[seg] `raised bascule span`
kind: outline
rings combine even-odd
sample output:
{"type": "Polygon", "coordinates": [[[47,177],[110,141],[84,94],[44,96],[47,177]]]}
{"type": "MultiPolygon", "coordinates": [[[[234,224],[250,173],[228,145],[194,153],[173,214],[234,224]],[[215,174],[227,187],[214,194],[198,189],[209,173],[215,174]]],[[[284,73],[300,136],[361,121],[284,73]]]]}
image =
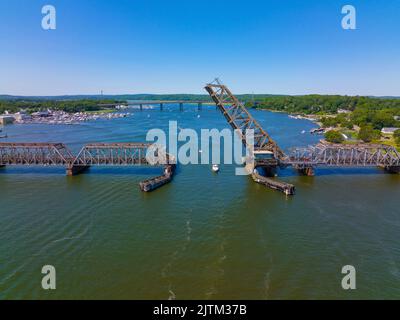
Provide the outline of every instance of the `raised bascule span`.
{"type": "Polygon", "coordinates": [[[277,160],[284,160],[286,156],[276,143],[251,115],[243,104],[234,96],[230,90],[217,79],[212,83],[208,84],[204,87],[228,122],[234,130],[240,130],[241,139],[247,148],[246,135],[246,130],[250,129],[254,130],[254,154],[268,153],[272,153],[277,160]]]}
{"type": "Polygon", "coordinates": [[[311,146],[307,148],[295,148],[287,155],[269,135],[257,122],[242,103],[234,96],[230,90],[217,79],[215,81],[206,85],[205,89],[209,94],[227,120],[229,125],[234,129],[238,129],[244,146],[251,150],[253,146],[248,146],[245,138],[247,129],[254,129],[254,168],[249,172],[254,180],[269,187],[283,192],[288,195],[295,194],[295,186],[269,177],[261,176],[255,169],[258,167],[263,167],[268,175],[275,175],[278,167],[283,168],[291,166],[296,169],[302,174],[307,175],[314,175],[314,168],[317,166],[336,167],[380,167],[391,173],[400,173],[400,155],[395,148],[387,145],[358,144],[352,145],[321,143],[315,146],[311,146]],[[270,154],[270,158],[265,158],[265,154],[270,154]]]}

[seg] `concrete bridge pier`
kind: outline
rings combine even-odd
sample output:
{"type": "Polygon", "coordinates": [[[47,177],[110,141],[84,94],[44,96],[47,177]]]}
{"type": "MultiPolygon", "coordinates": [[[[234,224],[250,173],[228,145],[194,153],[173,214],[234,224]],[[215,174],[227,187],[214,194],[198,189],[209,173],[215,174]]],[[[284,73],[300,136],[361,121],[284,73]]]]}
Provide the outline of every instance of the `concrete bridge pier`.
{"type": "Polygon", "coordinates": [[[180,111],[183,111],[183,103],[179,103],[179,107],[180,111]]]}
{"type": "Polygon", "coordinates": [[[143,111],[143,104],[138,105],[140,106],[140,111],[143,111]]]}
{"type": "Polygon", "coordinates": [[[198,103],[198,111],[202,110],[202,103],[198,103]]]}
{"type": "Polygon", "coordinates": [[[276,177],[278,175],[277,172],[277,167],[275,166],[256,166],[255,169],[259,169],[257,171],[261,172],[263,176],[268,177],[276,177]]]}
{"type": "Polygon", "coordinates": [[[400,166],[387,166],[383,169],[389,173],[400,174],[400,166]]]}
{"type": "Polygon", "coordinates": [[[84,172],[85,171],[91,167],[89,166],[84,166],[68,165],[66,169],[66,175],[69,176],[74,176],[84,172]]]}
{"type": "Polygon", "coordinates": [[[160,111],[163,111],[163,103],[160,103],[160,111]]]}
{"type": "Polygon", "coordinates": [[[298,172],[302,175],[307,176],[313,176],[315,175],[314,168],[312,167],[305,167],[303,168],[297,168],[298,172]]]}

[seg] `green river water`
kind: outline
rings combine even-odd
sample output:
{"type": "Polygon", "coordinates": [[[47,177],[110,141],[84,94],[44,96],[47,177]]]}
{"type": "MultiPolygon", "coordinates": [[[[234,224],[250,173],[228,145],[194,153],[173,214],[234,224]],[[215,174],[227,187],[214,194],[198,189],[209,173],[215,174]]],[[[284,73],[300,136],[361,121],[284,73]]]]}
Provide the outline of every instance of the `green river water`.
{"type": "MultiPolygon", "coordinates": [[[[172,183],[150,193],[142,193],[137,185],[141,180],[158,174],[161,170],[154,168],[92,168],[84,174],[74,177],[66,177],[64,168],[0,168],[0,299],[343,299],[387,299],[400,298],[400,175],[389,175],[377,169],[318,169],[316,177],[301,177],[289,169],[280,172],[281,179],[296,184],[297,192],[292,198],[257,184],[247,176],[234,176],[235,165],[222,165],[219,174],[212,173],[209,165],[180,165],[172,183]],[[57,270],[57,289],[46,291],[41,288],[41,267],[52,264],[57,270]],[[357,270],[357,289],[346,291],[341,288],[342,266],[352,264],[357,270]]],[[[63,142],[75,151],[87,142],[144,141],[147,130],[154,128],[167,128],[169,120],[176,120],[181,128],[227,128],[226,120],[214,107],[204,107],[199,113],[194,106],[185,106],[185,112],[180,112],[177,105],[168,105],[162,110],[133,111],[134,115],[123,119],[93,121],[77,125],[14,125],[5,127],[9,137],[2,141],[42,141],[63,142]]],[[[291,119],[285,114],[252,111],[255,117],[283,148],[316,144],[319,138],[307,133],[315,125],[308,121],[291,119]]]]}

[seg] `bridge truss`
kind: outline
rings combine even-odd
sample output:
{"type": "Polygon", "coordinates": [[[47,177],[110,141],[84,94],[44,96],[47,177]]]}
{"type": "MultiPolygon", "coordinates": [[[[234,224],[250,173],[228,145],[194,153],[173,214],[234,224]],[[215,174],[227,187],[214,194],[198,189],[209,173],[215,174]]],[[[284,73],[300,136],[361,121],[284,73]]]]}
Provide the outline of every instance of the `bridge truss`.
{"type": "Polygon", "coordinates": [[[276,143],[251,115],[243,104],[234,96],[230,90],[217,79],[213,83],[209,83],[204,87],[209,94],[230,125],[235,131],[237,128],[240,132],[240,137],[243,143],[247,147],[253,147],[253,146],[249,146],[246,140],[246,130],[250,128],[254,130],[254,153],[267,152],[272,153],[276,159],[283,160],[286,158],[284,153],[276,143]]]}
{"type": "Polygon", "coordinates": [[[74,160],[73,164],[76,166],[95,166],[104,165],[111,166],[115,165],[119,166],[142,165],[164,165],[171,164],[174,160],[165,152],[161,146],[156,147],[152,144],[148,143],[97,143],[93,144],[89,144],[84,146],[74,160]]]}
{"type": "Polygon", "coordinates": [[[68,148],[63,143],[0,143],[0,165],[57,165],[55,166],[66,165],[73,161],[74,157],[68,148]]]}
{"type": "Polygon", "coordinates": [[[307,148],[294,148],[285,164],[294,166],[300,168],[315,166],[353,167],[373,167],[377,166],[382,167],[395,167],[400,166],[400,153],[393,147],[385,145],[359,144],[353,145],[322,143],[320,143],[315,146],[311,146],[307,148]]]}

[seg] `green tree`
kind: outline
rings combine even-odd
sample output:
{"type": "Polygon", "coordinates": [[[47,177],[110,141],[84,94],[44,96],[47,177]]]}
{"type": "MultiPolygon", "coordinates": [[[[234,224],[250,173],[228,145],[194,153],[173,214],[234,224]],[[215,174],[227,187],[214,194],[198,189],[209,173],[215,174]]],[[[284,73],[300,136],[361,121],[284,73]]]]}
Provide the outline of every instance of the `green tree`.
{"type": "Polygon", "coordinates": [[[344,139],[343,135],[339,132],[334,130],[331,130],[325,133],[325,138],[328,142],[335,143],[341,143],[345,140],[344,139]]]}
{"type": "Polygon", "coordinates": [[[400,129],[396,130],[394,133],[394,137],[396,144],[400,146],[400,129]]]}
{"type": "Polygon", "coordinates": [[[371,126],[369,125],[368,125],[361,127],[361,128],[358,134],[358,138],[365,142],[370,142],[375,139],[378,139],[380,136],[380,132],[376,130],[371,126]]]}

